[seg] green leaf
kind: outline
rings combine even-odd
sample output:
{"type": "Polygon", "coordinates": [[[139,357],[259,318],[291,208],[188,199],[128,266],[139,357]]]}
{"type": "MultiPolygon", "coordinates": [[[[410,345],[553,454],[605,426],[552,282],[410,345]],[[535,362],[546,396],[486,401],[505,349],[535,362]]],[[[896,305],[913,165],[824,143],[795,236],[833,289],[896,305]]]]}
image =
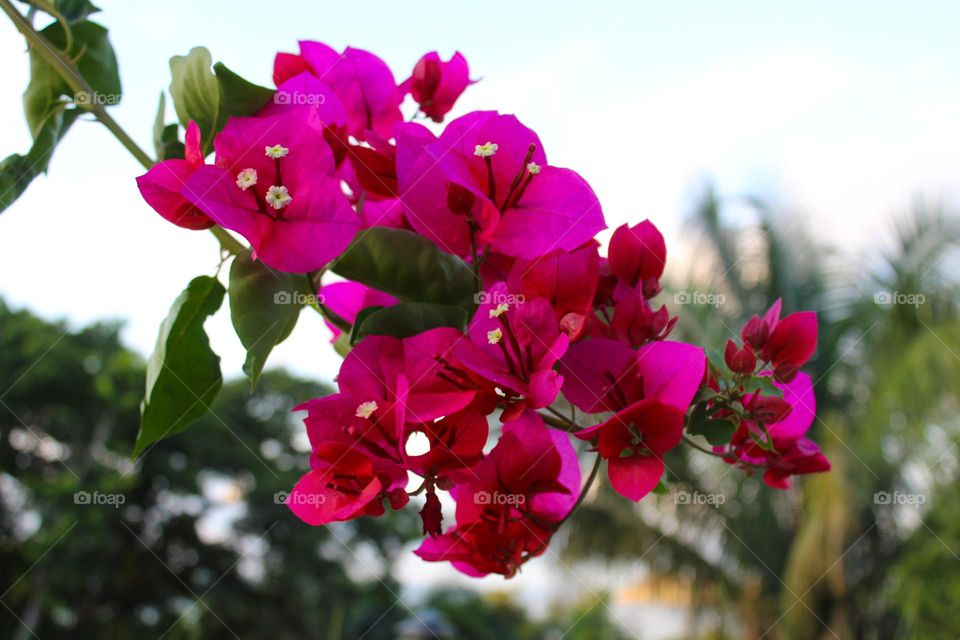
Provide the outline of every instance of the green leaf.
{"type": "Polygon", "coordinates": [[[37,9],[55,17],[58,15],[70,24],[72,24],[86,20],[89,16],[100,11],[100,9],[87,0],[24,0],[26,4],[36,7],[37,9]]]}
{"type": "Polygon", "coordinates": [[[705,402],[698,403],[690,415],[687,424],[687,433],[696,436],[703,436],[710,445],[719,446],[729,443],[736,429],[736,425],[731,420],[710,418],[710,412],[720,407],[708,408],[705,402]]]}
{"type": "Polygon", "coordinates": [[[383,305],[373,305],[363,308],[358,312],[350,329],[348,338],[349,340],[348,344],[352,347],[354,345],[361,339],[359,332],[361,327],[369,316],[385,308],[383,305]]]}
{"type": "Polygon", "coordinates": [[[707,418],[690,424],[688,431],[691,435],[699,435],[704,437],[710,445],[717,446],[729,444],[736,429],[736,425],[725,419],[711,419],[707,418]]]}
{"type": "Polygon", "coordinates": [[[195,120],[201,131],[204,152],[209,152],[215,134],[222,129],[229,117],[252,115],[261,109],[272,98],[274,91],[246,81],[221,63],[217,63],[211,71],[212,59],[210,52],[205,47],[195,47],[185,56],[174,56],[170,61],[172,77],[170,89],[175,109],[182,126],[186,127],[190,120],[195,120]]]}
{"type": "Polygon", "coordinates": [[[762,395],[772,397],[783,397],[782,391],[773,384],[773,378],[770,376],[754,376],[745,381],[743,385],[745,394],[752,394],[760,389],[762,395]]]}
{"type": "Polygon", "coordinates": [[[166,101],[165,94],[161,91],[158,109],[153,128],[153,143],[157,160],[161,161],[169,159],[184,158],[185,154],[185,145],[179,138],[179,128],[177,124],[165,125],[165,113],[166,101]]]}
{"type": "Polygon", "coordinates": [[[714,390],[707,386],[701,386],[698,390],[693,400],[693,404],[698,404],[708,402],[719,396],[714,390]]]}
{"type": "Polygon", "coordinates": [[[708,366],[716,373],[726,371],[725,359],[724,356],[723,351],[714,349],[706,349],[707,361],[708,366]]]}
{"type": "Polygon", "coordinates": [[[223,64],[219,62],[213,66],[219,87],[220,105],[217,130],[222,129],[229,117],[240,117],[252,115],[259,111],[271,101],[276,91],[250,82],[238,75],[223,64]]]}
{"type": "Polygon", "coordinates": [[[0,162],[0,214],[22,195],[31,181],[41,173],[46,172],[53,150],[69,129],[80,113],[80,110],[65,108],[65,103],[60,103],[60,107],[49,114],[48,118],[43,124],[35,141],[26,155],[12,154],[0,162]]]}
{"type": "Polygon", "coordinates": [[[707,407],[705,403],[698,403],[688,417],[687,422],[687,431],[692,434],[696,430],[702,429],[704,422],[708,419],[707,414],[707,407]]]}
{"type": "Polygon", "coordinates": [[[179,136],[179,128],[177,124],[169,124],[164,129],[161,140],[163,145],[161,151],[163,160],[170,159],[184,159],[186,151],[184,142],[180,141],[179,136]]]}
{"type": "Polygon", "coordinates": [[[387,335],[397,337],[409,337],[437,327],[452,327],[464,331],[468,319],[466,310],[461,307],[428,303],[401,303],[393,306],[377,309],[358,318],[351,333],[351,344],[355,344],[368,335],[387,335]]]}
{"type": "Polygon", "coordinates": [[[71,24],[77,23],[85,20],[91,15],[100,11],[100,9],[87,0],[56,0],[54,4],[56,9],[65,20],[71,24]]]}
{"type": "Polygon", "coordinates": [[[772,441],[769,436],[769,433],[764,430],[764,434],[759,434],[750,429],[749,434],[752,440],[765,451],[777,452],[772,441]]]}
{"type": "Polygon", "coordinates": [[[442,251],[428,239],[411,231],[377,227],[361,231],[347,250],[330,267],[339,275],[391,294],[405,301],[442,304],[472,309],[474,294],[474,276],[469,266],[460,258],[442,251]]]}
{"type": "Polygon", "coordinates": [[[350,342],[350,336],[344,332],[339,335],[333,344],[334,351],[344,359],[349,354],[352,349],[350,342]]]}
{"type": "Polygon", "coordinates": [[[156,156],[158,160],[163,160],[162,154],[163,140],[163,136],[165,125],[165,118],[166,100],[165,93],[161,91],[156,115],[154,120],[153,131],[153,142],[156,156]]]}
{"type": "Polygon", "coordinates": [[[664,477],[662,477],[658,483],[654,488],[653,493],[657,495],[669,495],[670,491],[669,487],[665,480],[666,473],[664,473],[664,477]]]}
{"type": "MultiPolygon", "coordinates": [[[[121,96],[121,86],[116,57],[108,38],[108,31],[99,24],[84,21],[72,26],[73,46],[67,55],[74,60],[80,74],[94,90],[95,95],[75,94],[70,87],[48,63],[31,47],[30,52],[31,80],[24,94],[24,110],[32,135],[36,138],[46,120],[65,96],[83,108],[88,108],[94,101],[104,105],[118,104],[121,96]]],[[[56,21],[40,32],[53,46],[62,50],[66,47],[66,36],[62,25],[56,21]]]]}
{"type": "Polygon", "coordinates": [[[219,89],[216,78],[211,70],[212,59],[208,50],[203,47],[195,47],[185,56],[173,56],[170,61],[172,80],[169,88],[177,115],[182,125],[186,127],[191,119],[200,127],[204,143],[211,139],[216,130],[219,110],[219,89]]]}
{"type": "Polygon", "coordinates": [[[210,348],[208,338],[203,327],[205,319],[217,311],[222,303],[225,289],[215,277],[201,276],[193,279],[174,302],[168,315],[162,324],[154,351],[147,363],[146,394],[141,407],[141,423],[133,453],[134,457],[138,456],[152,443],[181,431],[205,413],[222,385],[219,357],[210,348]]]}
{"type": "Polygon", "coordinates": [[[243,369],[254,387],[272,349],[288,337],[295,326],[303,305],[303,296],[309,293],[304,276],[273,271],[261,262],[253,260],[249,251],[236,256],[230,269],[229,286],[229,301],[232,323],[247,353],[243,369]]]}

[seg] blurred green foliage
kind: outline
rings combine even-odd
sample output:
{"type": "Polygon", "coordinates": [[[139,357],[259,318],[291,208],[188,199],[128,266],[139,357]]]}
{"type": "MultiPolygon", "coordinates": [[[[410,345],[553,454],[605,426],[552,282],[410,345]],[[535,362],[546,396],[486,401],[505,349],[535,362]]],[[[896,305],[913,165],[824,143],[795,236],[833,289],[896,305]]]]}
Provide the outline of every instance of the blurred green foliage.
{"type": "Polygon", "coordinates": [[[294,519],[274,495],[291,488],[308,461],[302,446],[295,448],[303,427],[290,411],[295,402],[327,392],[326,388],[277,372],[267,372],[253,395],[245,379],[226,384],[211,411],[191,430],[157,444],[134,465],[127,456],[137,428],[145,374],[141,359],[120,344],[116,325],[98,325],[75,332],[0,304],[1,372],[0,488],[3,508],[0,518],[0,582],[7,611],[0,611],[0,638],[31,637],[27,625],[42,638],[210,638],[263,637],[392,638],[392,625],[409,613],[395,600],[399,587],[385,570],[387,560],[415,530],[411,519],[402,514],[340,527],[311,528],[294,519]],[[365,580],[351,578],[348,568],[366,575],[365,580]],[[357,557],[379,559],[374,568],[357,557]],[[94,504],[98,500],[123,504],[94,504]]]}
{"type": "Polygon", "coordinates": [[[128,456],[137,429],[145,376],[143,359],[121,345],[118,325],[100,324],[78,331],[11,309],[0,299],[0,604],[0,637],[19,640],[34,637],[120,639],[254,638],[393,639],[400,621],[419,619],[422,606],[441,613],[457,637],[469,640],[526,640],[549,638],[621,640],[605,609],[592,602],[553,614],[547,622],[535,622],[507,596],[442,589],[426,596],[418,607],[409,608],[390,570],[403,545],[420,534],[414,509],[327,527],[310,527],[297,520],[279,501],[307,468],[308,448],[301,420],[290,409],[301,401],[329,392],[326,387],[276,371],[265,371],[253,393],[247,378],[226,382],[211,410],[190,429],[156,443],[134,463],[128,456]]]}
{"type": "MultiPolygon", "coordinates": [[[[693,220],[702,244],[685,289],[724,294],[721,305],[683,307],[677,337],[719,346],[751,316],[782,296],[785,310],[816,309],[821,317],[820,349],[808,368],[816,383],[818,418],[811,431],[835,465],[833,472],[802,479],[790,491],[774,491],[717,461],[677,449],[667,457],[670,488],[725,495],[722,506],[677,505],[671,495],[652,496],[633,509],[602,484],[575,516],[564,550],[566,562],[607,561],[611,574],[639,559],[651,572],[690,587],[692,620],[705,638],[934,638],[960,635],[960,522],[951,500],[960,472],[957,408],[960,385],[960,280],[957,262],[960,222],[930,205],[919,206],[896,227],[888,250],[854,262],[813,242],[790,216],[757,202],[748,203],[756,223],[727,222],[722,213],[728,205],[709,192],[693,220]]],[[[418,534],[413,510],[317,529],[296,521],[277,500],[307,467],[307,445],[293,405],[329,390],[278,371],[267,371],[254,392],[245,379],[226,383],[214,406],[192,429],[154,445],[134,464],[127,455],[137,427],[144,382],[144,362],[120,343],[117,325],[100,324],[76,331],[0,304],[0,601],[0,636],[58,638],[212,638],[251,637],[394,638],[398,622],[412,617],[390,572],[398,551],[418,534]]],[[[552,610],[546,621],[534,621],[506,595],[440,589],[420,602],[449,621],[456,637],[483,640],[550,638],[616,640],[644,630],[619,630],[596,598],[552,610]]]]}
{"type": "Polygon", "coordinates": [[[894,225],[887,248],[858,255],[843,254],[812,239],[799,213],[755,199],[722,198],[709,187],[698,201],[689,229],[696,257],[686,278],[676,278],[663,299],[680,318],[675,338],[718,347],[737,335],[744,321],[782,297],[785,313],[806,309],[817,310],[821,322],[818,352],[807,368],[815,382],[818,417],[810,432],[834,464],[833,472],[800,479],[790,491],[776,491],[722,463],[679,448],[667,455],[668,478],[672,489],[722,494],[726,500],[720,507],[677,505],[671,496],[656,497],[630,510],[604,487],[575,516],[566,553],[571,562],[588,558],[618,564],[639,558],[656,574],[675,577],[692,586],[694,616],[721,618],[705,638],[954,638],[960,636],[960,618],[951,605],[960,601],[960,528],[951,501],[958,483],[960,362],[960,218],[935,204],[920,202],[894,225]],[[673,292],[708,292],[719,304],[677,306],[673,292]]]}

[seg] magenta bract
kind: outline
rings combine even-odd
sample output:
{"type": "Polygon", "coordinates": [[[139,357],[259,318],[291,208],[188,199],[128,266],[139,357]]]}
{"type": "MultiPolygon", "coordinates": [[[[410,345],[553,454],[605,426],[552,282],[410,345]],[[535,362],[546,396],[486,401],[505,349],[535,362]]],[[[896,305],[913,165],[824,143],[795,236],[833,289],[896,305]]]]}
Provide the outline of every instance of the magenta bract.
{"type": "Polygon", "coordinates": [[[313,285],[354,240],[375,226],[395,229],[396,254],[369,254],[373,275],[349,272],[350,281],[327,282],[318,290],[318,304],[341,352],[349,350],[338,372],[336,393],[300,404],[311,448],[310,466],[285,501],[296,517],[312,526],[376,515],[416,502],[424,538],[415,553],[426,561],[447,561],[468,576],[515,575],[527,561],[542,554],[587,492],[596,474],[583,486],[578,452],[605,464],[612,489],[635,502],[672,479],[666,456],[685,440],[779,489],[789,487],[793,476],[828,470],[831,465],[808,435],[815,418],[814,384],[802,368],[817,350],[817,315],[807,310],[781,317],[781,302],[749,319],[718,357],[693,344],[668,340],[679,320],[658,297],[662,291],[667,253],[665,238],[650,219],[616,228],[604,253],[596,235],[607,227],[598,197],[578,172],[549,164],[540,136],[514,116],[491,110],[474,111],[438,127],[451,110],[470,82],[467,62],[459,52],[444,62],[436,52],[424,54],[401,87],[382,58],[350,46],[340,53],[320,42],[301,41],[298,54],[279,53],[274,61],[275,98],[250,117],[231,117],[213,139],[214,164],[205,164],[197,125],[186,127],[186,158],[161,162],[137,180],[144,199],[166,220],[192,230],[218,225],[245,238],[254,256],[273,270],[308,274],[313,285]],[[409,313],[351,345],[339,327],[409,313]],[[408,92],[416,104],[405,122],[400,107],[408,92]],[[439,300],[447,285],[459,292],[439,300]]]}

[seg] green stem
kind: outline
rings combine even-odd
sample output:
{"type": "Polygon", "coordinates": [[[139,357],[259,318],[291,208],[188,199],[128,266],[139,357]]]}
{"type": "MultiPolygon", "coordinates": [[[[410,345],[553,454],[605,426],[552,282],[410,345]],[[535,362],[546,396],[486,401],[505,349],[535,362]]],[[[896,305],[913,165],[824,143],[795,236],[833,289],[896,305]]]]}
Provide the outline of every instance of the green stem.
{"type": "MultiPolygon", "coordinates": [[[[94,95],[95,91],[74,66],[63,54],[50,44],[14,6],[10,0],[0,0],[0,8],[10,19],[19,32],[25,37],[29,47],[37,53],[46,63],[50,65],[75,93],[85,93],[90,96],[94,95]]],[[[142,166],[148,170],[154,166],[155,160],[142,149],[135,142],[106,110],[105,106],[91,99],[89,104],[83,107],[91,112],[135,158],[142,166]]],[[[214,227],[210,230],[219,241],[222,248],[230,253],[235,255],[245,250],[245,247],[221,227],[214,227]]]]}
{"type": "MultiPolygon", "coordinates": [[[[0,7],[8,16],[27,41],[29,46],[46,62],[54,69],[75,93],[85,93],[92,96],[96,93],[71,62],[65,59],[64,55],[49,43],[12,4],[10,0],[0,0],[0,7]]],[[[108,113],[103,105],[92,99],[89,105],[83,106],[91,111],[100,122],[105,125],[143,166],[148,169],[153,166],[154,160],[140,148],[108,113]]]]}
{"type": "MultiPolygon", "coordinates": [[[[723,459],[726,458],[724,454],[713,451],[699,444],[688,435],[684,434],[683,437],[683,441],[689,446],[703,453],[723,459]]],[[[764,465],[759,465],[743,461],[744,460],[738,460],[736,464],[747,466],[759,469],[764,468],[764,465]]]]}
{"type": "Polygon", "coordinates": [[[331,310],[324,304],[317,304],[316,310],[332,324],[342,331],[348,334],[352,331],[352,324],[331,310]]]}
{"type": "Polygon", "coordinates": [[[688,435],[684,434],[683,437],[683,441],[690,446],[704,453],[717,457],[724,457],[723,455],[713,451],[701,445],[694,440],[688,435]]]}
{"type": "Polygon", "coordinates": [[[564,518],[554,526],[558,529],[571,518],[584,500],[587,494],[591,488],[598,474],[602,461],[601,455],[597,454],[595,458],[593,466],[586,482],[577,500],[564,518]]]}
{"type": "Polygon", "coordinates": [[[557,412],[551,407],[544,408],[550,413],[537,412],[538,414],[548,426],[571,433],[580,430],[582,427],[571,421],[565,416],[557,412]]]}
{"type": "MultiPolygon", "coordinates": [[[[593,466],[583,487],[575,503],[564,517],[555,524],[549,525],[554,531],[558,530],[571,518],[581,505],[596,479],[602,462],[602,457],[598,454],[595,458],[593,466]]],[[[521,560],[521,565],[534,557],[541,551],[547,547],[545,543],[534,551],[530,552],[521,560]]]]}
{"type": "Polygon", "coordinates": [[[238,255],[247,249],[236,239],[223,228],[219,226],[215,226],[210,228],[211,233],[217,238],[223,250],[233,255],[238,255]]]}

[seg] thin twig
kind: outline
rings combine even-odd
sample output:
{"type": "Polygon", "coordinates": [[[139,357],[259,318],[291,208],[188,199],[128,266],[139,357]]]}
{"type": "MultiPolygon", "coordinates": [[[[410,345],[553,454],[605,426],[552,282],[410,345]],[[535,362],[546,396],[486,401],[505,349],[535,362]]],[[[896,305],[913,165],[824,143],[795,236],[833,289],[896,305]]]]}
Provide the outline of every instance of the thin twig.
{"type": "MultiPolygon", "coordinates": [[[[96,92],[79,72],[73,63],[69,60],[41,34],[35,30],[29,20],[18,11],[9,0],[0,0],[0,8],[6,13],[17,29],[25,38],[30,48],[52,67],[76,94],[84,93],[92,98],[83,108],[88,109],[140,163],[145,168],[149,170],[156,164],[155,160],[140,147],[136,143],[97,100],[92,99],[96,92]]],[[[243,252],[246,248],[224,229],[215,225],[210,230],[220,243],[223,249],[235,255],[243,252]]]]}

